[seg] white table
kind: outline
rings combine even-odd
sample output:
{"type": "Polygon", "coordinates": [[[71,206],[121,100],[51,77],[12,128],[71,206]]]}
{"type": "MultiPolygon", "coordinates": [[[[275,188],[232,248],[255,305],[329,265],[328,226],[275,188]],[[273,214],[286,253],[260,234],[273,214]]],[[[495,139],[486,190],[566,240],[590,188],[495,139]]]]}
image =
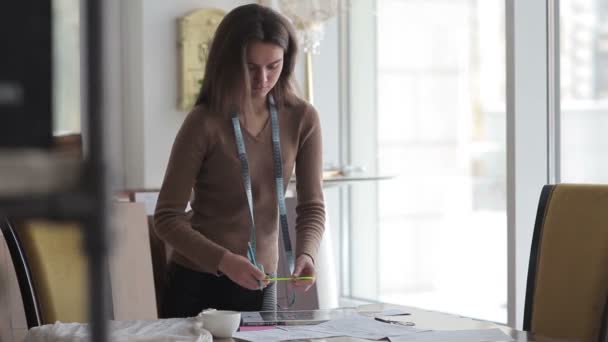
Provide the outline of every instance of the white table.
{"type": "MultiPolygon", "coordinates": [[[[176,340],[178,336],[183,336],[182,341],[198,341],[202,342],[211,341],[210,336],[205,330],[198,330],[199,334],[193,333],[196,326],[194,317],[187,319],[172,319],[141,321],[117,321],[111,322],[110,326],[114,331],[115,340],[122,341],[146,341],[150,342],[176,340]],[[132,335],[136,331],[141,333],[137,336],[132,335]]],[[[498,328],[518,342],[570,342],[563,339],[541,337],[491,322],[471,319],[464,317],[416,308],[399,306],[411,315],[394,317],[392,319],[414,322],[416,328],[436,330],[458,330],[491,329],[498,328]]],[[[62,325],[48,325],[31,329],[26,336],[25,342],[54,341],[84,341],[83,336],[86,331],[86,324],[72,323],[62,325]]],[[[378,312],[388,308],[397,307],[393,305],[373,304],[360,306],[357,310],[365,313],[378,312]]],[[[323,339],[316,339],[310,341],[346,342],[369,341],[350,337],[335,337],[323,339]]],[[[236,339],[215,339],[215,341],[239,341],[236,339]]]]}

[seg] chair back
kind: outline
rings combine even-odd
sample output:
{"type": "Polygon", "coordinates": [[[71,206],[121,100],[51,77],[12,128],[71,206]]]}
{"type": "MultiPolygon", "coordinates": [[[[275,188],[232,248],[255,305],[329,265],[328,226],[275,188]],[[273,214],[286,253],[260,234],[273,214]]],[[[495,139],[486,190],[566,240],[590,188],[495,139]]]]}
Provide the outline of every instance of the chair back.
{"type": "Polygon", "coordinates": [[[154,229],[154,223],[153,216],[148,216],[148,222],[151,254],[151,258],[153,270],[155,294],[156,295],[157,313],[159,318],[161,314],[160,310],[162,306],[163,293],[166,285],[168,268],[169,268],[169,260],[173,249],[159,237],[154,229]]]}
{"type": "Polygon", "coordinates": [[[608,301],[608,185],[593,185],[560,184],[545,186],[541,193],[534,230],[529,265],[524,320],[524,329],[541,336],[588,342],[604,341],[606,331],[606,316],[608,301]]]}
{"type": "Polygon", "coordinates": [[[83,254],[82,232],[76,224],[66,223],[59,223],[42,220],[29,220],[18,222],[3,219],[0,225],[12,258],[23,300],[28,328],[58,321],[69,322],[87,322],[87,270],[86,259],[83,254]]]}

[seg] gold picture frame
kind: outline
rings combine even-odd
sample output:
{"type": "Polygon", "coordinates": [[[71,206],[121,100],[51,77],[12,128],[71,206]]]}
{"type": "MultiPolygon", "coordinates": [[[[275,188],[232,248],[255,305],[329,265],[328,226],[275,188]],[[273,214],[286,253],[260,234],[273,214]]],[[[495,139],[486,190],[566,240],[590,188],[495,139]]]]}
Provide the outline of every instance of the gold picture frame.
{"type": "Polygon", "coordinates": [[[178,44],[179,78],[178,105],[179,110],[188,111],[193,107],[199,92],[204,73],[205,66],[210,45],[219,24],[226,14],[223,10],[212,8],[206,8],[193,11],[184,16],[178,18],[178,44]]]}

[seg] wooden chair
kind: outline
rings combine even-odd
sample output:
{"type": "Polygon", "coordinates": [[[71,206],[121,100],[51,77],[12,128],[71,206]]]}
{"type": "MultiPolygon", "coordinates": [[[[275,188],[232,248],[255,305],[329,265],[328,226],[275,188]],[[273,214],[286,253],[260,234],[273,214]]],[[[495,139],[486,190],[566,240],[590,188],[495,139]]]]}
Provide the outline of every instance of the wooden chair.
{"type": "Polygon", "coordinates": [[[151,257],[153,270],[155,294],[156,295],[157,311],[158,316],[160,317],[160,309],[162,305],[163,294],[166,283],[167,272],[169,264],[168,263],[172,248],[159,238],[153,228],[154,224],[152,216],[148,216],[148,222],[150,243],[151,257]]]}
{"type": "Polygon", "coordinates": [[[158,236],[154,228],[154,220],[153,216],[160,189],[131,189],[125,190],[120,194],[129,202],[142,203],[146,206],[148,227],[149,231],[151,258],[153,269],[154,284],[158,315],[160,316],[160,309],[162,305],[162,298],[165,286],[170,257],[173,249],[158,236]]]}
{"type": "Polygon", "coordinates": [[[527,330],[541,336],[584,342],[606,341],[608,314],[608,185],[591,185],[559,184],[543,186],[540,198],[534,230],[530,256],[523,327],[527,330]]]}

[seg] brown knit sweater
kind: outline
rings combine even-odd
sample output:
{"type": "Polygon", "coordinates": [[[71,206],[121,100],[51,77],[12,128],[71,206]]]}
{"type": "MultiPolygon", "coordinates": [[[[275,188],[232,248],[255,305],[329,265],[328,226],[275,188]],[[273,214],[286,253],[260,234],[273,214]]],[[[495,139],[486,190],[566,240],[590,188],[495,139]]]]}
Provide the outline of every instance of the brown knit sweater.
{"type": "MultiPolygon", "coordinates": [[[[210,113],[205,107],[199,106],[188,114],[175,139],[156,207],[154,219],[157,234],[174,248],[172,260],[186,267],[199,271],[216,273],[221,258],[226,251],[246,256],[251,224],[232,125],[229,117],[210,113]],[[193,189],[194,196],[191,202],[192,212],[189,216],[184,211],[193,189]]],[[[322,152],[320,122],[316,110],[306,102],[302,101],[296,104],[278,108],[285,189],[295,167],[297,182],[296,256],[306,253],[315,259],[324,229],[325,213],[322,189],[322,152]]],[[[278,211],[273,164],[270,119],[256,137],[242,127],[251,175],[256,233],[256,259],[263,265],[266,272],[276,272],[278,261],[278,211]]]]}

